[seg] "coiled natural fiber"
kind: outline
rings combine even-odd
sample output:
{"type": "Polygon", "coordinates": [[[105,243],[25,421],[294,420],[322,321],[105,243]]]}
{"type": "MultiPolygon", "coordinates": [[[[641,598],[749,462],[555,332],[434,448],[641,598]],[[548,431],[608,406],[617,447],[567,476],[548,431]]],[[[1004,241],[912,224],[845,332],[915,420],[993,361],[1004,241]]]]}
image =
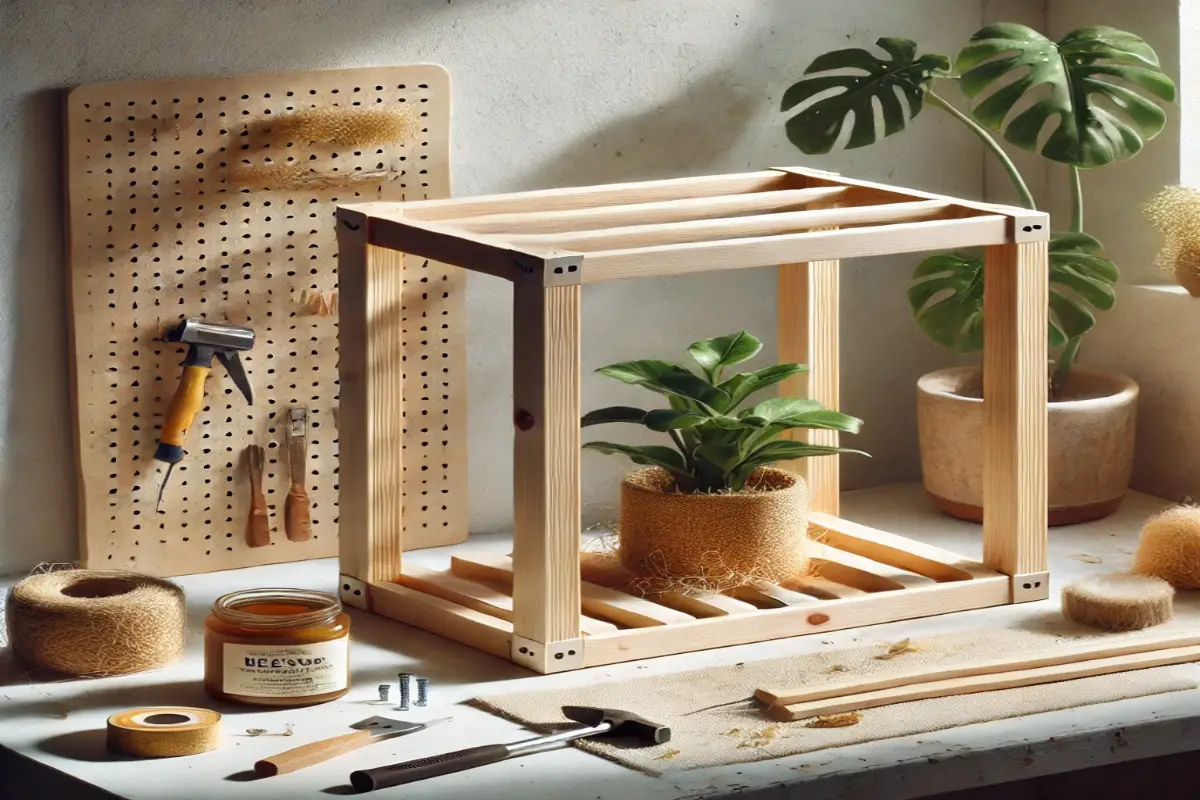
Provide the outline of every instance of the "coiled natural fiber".
{"type": "Polygon", "coordinates": [[[1200,506],[1178,506],[1166,510],[1148,520],[1143,526],[1133,568],[1134,573],[1158,577],[1181,589],[1200,589],[1200,506]]]}
{"type": "Polygon", "coordinates": [[[748,480],[744,491],[721,493],[682,493],[674,491],[675,481],[667,471],[652,467],[627,474],[621,484],[621,515],[619,529],[619,555],[623,565],[638,576],[663,583],[652,587],[656,591],[678,590],[719,591],[761,580],[778,581],[807,574],[809,563],[807,552],[808,491],[801,476],[773,468],[760,468],[748,480]]]}
{"type": "Polygon", "coordinates": [[[183,590],[169,581],[130,572],[91,570],[66,570],[33,575],[19,582],[11,591],[5,608],[9,641],[15,655],[28,666],[43,668],[74,676],[102,676],[134,673],[167,665],[179,658],[183,650],[186,613],[183,590]]]}
{"type": "Polygon", "coordinates": [[[1172,616],[1174,590],[1167,581],[1152,576],[1115,573],[1085,578],[1064,588],[1062,594],[1062,611],[1068,619],[1107,631],[1127,631],[1138,630],[1167,622],[1172,616]]]}

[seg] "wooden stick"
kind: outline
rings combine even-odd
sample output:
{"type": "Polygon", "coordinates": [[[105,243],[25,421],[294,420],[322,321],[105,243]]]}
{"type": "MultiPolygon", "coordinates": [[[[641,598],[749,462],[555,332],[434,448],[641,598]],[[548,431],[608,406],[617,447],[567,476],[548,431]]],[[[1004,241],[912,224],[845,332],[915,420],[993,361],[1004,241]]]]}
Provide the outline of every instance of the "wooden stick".
{"type": "Polygon", "coordinates": [[[774,721],[785,722],[924,699],[954,696],[1050,683],[1200,660],[1200,646],[1191,646],[1036,668],[951,679],[900,687],[835,699],[790,705],[772,705],[766,715],[774,721]]]}
{"type": "Polygon", "coordinates": [[[811,703],[832,698],[845,698],[915,685],[941,682],[1106,659],[1126,657],[1143,653],[1196,647],[1200,646],[1200,634],[1171,634],[1114,644],[1105,641],[1100,645],[1090,645],[1072,648],[1041,656],[1020,658],[1005,658],[888,676],[844,681],[826,685],[785,690],[758,689],[754,696],[765,704],[775,706],[788,706],[811,703]]]}

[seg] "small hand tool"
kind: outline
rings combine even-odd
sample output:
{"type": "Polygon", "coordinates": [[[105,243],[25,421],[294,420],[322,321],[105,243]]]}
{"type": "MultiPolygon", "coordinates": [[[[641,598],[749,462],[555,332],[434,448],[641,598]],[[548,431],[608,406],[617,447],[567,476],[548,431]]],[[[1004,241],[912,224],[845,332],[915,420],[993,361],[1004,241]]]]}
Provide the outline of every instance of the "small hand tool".
{"type": "Polygon", "coordinates": [[[308,410],[303,406],[295,406],[289,409],[288,447],[290,479],[291,485],[285,500],[285,525],[287,538],[291,541],[306,541],[310,539],[312,531],[311,526],[310,503],[305,484],[307,420],[308,410]]]}
{"type": "Polygon", "coordinates": [[[246,449],[251,491],[251,501],[247,529],[247,539],[249,547],[258,547],[270,544],[269,519],[267,505],[262,483],[265,467],[265,452],[263,446],[251,445],[246,449]]]}
{"type": "Polygon", "coordinates": [[[451,721],[449,717],[418,723],[400,721],[380,716],[374,716],[353,724],[354,732],[304,745],[256,762],[253,769],[259,777],[269,777],[292,772],[319,763],[379,741],[417,732],[433,725],[451,721]]]}
{"type": "Polygon", "coordinates": [[[157,506],[161,506],[163,492],[174,466],[182,460],[188,430],[204,401],[204,381],[211,370],[213,357],[218,358],[225,367],[232,380],[249,402],[253,403],[253,392],[238,353],[252,348],[255,338],[253,330],[188,318],[165,332],[164,341],[186,343],[189,347],[181,380],[171,401],[160,432],[159,442],[153,458],[169,465],[159,489],[157,506]]]}
{"type": "Polygon", "coordinates": [[[568,718],[585,726],[580,728],[512,743],[481,746],[372,769],[352,772],[350,780],[354,788],[361,792],[391,787],[558,748],[575,739],[594,736],[637,738],[649,744],[660,744],[670,741],[671,729],[625,711],[582,706],[564,706],[561,713],[568,718]]]}

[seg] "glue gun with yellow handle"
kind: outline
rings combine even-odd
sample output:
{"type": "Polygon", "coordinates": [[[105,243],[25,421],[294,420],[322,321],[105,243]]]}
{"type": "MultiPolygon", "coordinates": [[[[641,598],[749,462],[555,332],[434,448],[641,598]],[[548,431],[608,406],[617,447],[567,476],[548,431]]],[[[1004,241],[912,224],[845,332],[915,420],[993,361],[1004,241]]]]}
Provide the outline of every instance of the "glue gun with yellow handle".
{"type": "Polygon", "coordinates": [[[249,402],[253,403],[253,392],[238,353],[252,348],[256,337],[252,330],[188,318],[168,330],[163,338],[166,342],[188,343],[189,349],[183,364],[184,369],[182,378],[170,403],[161,431],[154,459],[169,465],[159,490],[158,500],[161,505],[162,494],[173,467],[183,459],[187,433],[204,402],[204,382],[211,370],[214,356],[223,364],[233,382],[249,402]]]}

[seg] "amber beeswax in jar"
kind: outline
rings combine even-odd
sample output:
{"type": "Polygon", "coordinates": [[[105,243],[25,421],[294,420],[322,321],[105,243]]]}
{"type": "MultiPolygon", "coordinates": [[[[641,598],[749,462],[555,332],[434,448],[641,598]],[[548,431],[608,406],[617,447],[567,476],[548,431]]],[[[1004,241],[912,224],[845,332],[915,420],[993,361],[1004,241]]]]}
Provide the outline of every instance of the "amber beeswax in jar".
{"type": "Polygon", "coordinates": [[[348,652],[350,621],[336,595],[299,589],[258,589],[231,593],[217,599],[205,623],[205,689],[212,696],[221,700],[264,706],[298,706],[322,703],[344,696],[349,686],[348,652]]]}

